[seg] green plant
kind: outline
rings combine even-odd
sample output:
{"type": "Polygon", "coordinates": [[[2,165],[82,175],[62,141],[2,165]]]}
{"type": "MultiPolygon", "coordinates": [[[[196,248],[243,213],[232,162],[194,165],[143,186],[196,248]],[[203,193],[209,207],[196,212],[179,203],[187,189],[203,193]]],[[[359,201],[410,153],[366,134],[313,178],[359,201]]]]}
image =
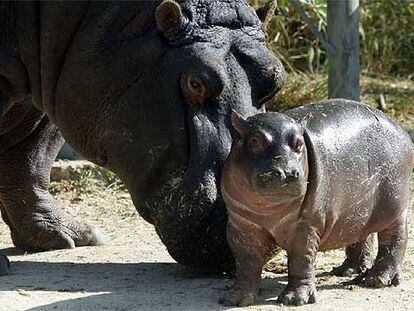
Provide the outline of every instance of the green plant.
{"type": "MultiPolygon", "coordinates": [[[[370,72],[414,78],[414,2],[409,0],[361,0],[360,9],[361,69],[366,73],[370,72]]],[[[281,59],[286,69],[291,72],[314,72],[326,69],[327,63],[327,55],[325,50],[295,9],[291,5],[288,0],[279,0],[277,9],[275,14],[268,24],[267,32],[269,45],[277,57],[281,59]]],[[[321,33],[326,35],[327,27],[327,0],[297,0],[313,21],[321,33]]],[[[257,8],[268,0],[250,0],[251,4],[257,8]]]]}

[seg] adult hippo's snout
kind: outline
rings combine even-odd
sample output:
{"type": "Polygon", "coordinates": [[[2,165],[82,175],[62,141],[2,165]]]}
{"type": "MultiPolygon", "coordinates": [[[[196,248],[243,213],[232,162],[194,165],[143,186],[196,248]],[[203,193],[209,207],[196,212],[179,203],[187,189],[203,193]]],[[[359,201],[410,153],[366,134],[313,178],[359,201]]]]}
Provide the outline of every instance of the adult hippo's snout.
{"type": "Polygon", "coordinates": [[[190,151],[188,164],[185,179],[185,184],[188,189],[194,189],[194,186],[199,187],[199,185],[209,190],[205,194],[209,196],[204,199],[214,202],[219,194],[218,192],[220,188],[218,184],[224,162],[230,151],[232,140],[232,136],[223,119],[218,125],[211,121],[205,114],[199,113],[190,113],[189,120],[190,151]]]}
{"type": "Polygon", "coordinates": [[[285,79],[285,71],[283,66],[279,60],[268,50],[264,42],[260,43],[257,47],[257,43],[246,41],[241,42],[235,52],[236,56],[249,76],[251,85],[255,86],[252,90],[252,101],[258,105],[263,104],[270,100],[283,86],[285,79]]]}
{"type": "Polygon", "coordinates": [[[145,205],[150,208],[153,222],[159,235],[172,257],[182,264],[192,267],[212,269],[216,271],[229,271],[233,269],[233,258],[227,244],[225,229],[227,221],[226,208],[220,190],[220,181],[223,165],[230,151],[233,133],[229,126],[229,116],[225,114],[220,114],[213,118],[204,112],[187,109],[187,128],[189,139],[189,144],[188,148],[189,156],[187,165],[172,174],[157,193],[148,200],[145,205]]]}

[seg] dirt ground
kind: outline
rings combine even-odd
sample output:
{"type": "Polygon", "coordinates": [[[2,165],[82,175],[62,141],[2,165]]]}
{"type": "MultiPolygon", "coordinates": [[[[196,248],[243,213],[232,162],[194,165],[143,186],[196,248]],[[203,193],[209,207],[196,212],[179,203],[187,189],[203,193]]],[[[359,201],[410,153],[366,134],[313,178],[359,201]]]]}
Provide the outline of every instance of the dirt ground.
{"type": "MultiPolygon", "coordinates": [[[[78,181],[65,181],[53,184],[52,190],[56,198],[62,202],[67,213],[77,219],[85,220],[102,230],[108,239],[106,245],[99,247],[83,247],[72,250],[63,250],[32,254],[24,254],[13,248],[6,225],[0,223],[0,253],[8,255],[12,262],[11,275],[0,278],[0,310],[162,310],[228,310],[217,303],[218,299],[233,282],[225,276],[211,277],[199,275],[179,265],[170,257],[158,238],[152,226],[137,215],[127,192],[118,188],[116,181],[108,186],[108,182],[98,181],[85,175],[78,181]]],[[[414,310],[414,225],[412,219],[409,228],[409,242],[404,269],[406,279],[399,288],[369,289],[343,284],[351,278],[338,278],[328,274],[332,267],[341,263],[344,257],[344,251],[334,251],[319,254],[317,264],[317,278],[318,300],[316,304],[297,308],[300,310],[414,310]]],[[[255,305],[245,309],[252,310],[275,310],[288,308],[275,303],[275,299],[287,282],[286,273],[275,274],[270,272],[264,272],[260,295],[255,305]]],[[[281,262],[286,260],[284,252],[278,257],[281,262]]]]}

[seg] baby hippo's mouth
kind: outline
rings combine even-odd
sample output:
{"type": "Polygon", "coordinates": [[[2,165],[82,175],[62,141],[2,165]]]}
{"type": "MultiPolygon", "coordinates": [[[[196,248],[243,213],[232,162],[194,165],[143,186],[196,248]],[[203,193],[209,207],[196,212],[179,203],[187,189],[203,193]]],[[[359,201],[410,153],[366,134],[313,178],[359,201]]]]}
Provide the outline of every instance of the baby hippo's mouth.
{"type": "Polygon", "coordinates": [[[267,201],[272,203],[281,204],[291,202],[295,200],[304,196],[306,192],[307,188],[307,183],[305,179],[302,175],[298,175],[283,179],[278,176],[273,175],[269,174],[258,174],[252,181],[252,187],[256,193],[263,197],[267,201]]]}

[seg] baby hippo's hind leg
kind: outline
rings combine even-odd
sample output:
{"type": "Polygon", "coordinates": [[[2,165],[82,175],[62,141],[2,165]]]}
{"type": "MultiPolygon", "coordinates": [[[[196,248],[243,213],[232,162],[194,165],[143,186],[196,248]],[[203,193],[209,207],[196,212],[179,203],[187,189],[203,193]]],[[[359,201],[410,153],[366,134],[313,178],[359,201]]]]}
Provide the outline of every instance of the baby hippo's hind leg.
{"type": "Polygon", "coordinates": [[[390,227],[383,231],[378,233],[378,242],[379,240],[378,254],[373,267],[368,273],[363,285],[371,287],[381,287],[393,285],[396,286],[400,284],[402,280],[402,266],[407,243],[407,211],[405,211],[390,227]]]}
{"type": "Polygon", "coordinates": [[[374,248],[374,234],[370,234],[366,240],[351,245],[346,248],[346,259],[340,266],[336,267],[332,270],[332,273],[337,276],[349,276],[353,274],[358,274],[363,273],[372,267],[373,256],[374,248]]]}

